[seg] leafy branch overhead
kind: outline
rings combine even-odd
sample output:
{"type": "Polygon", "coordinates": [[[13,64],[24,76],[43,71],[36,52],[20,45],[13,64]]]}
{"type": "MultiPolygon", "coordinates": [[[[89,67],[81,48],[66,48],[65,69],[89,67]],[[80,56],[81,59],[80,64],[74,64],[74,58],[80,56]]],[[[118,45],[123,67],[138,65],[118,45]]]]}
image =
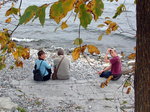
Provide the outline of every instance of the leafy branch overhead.
{"type": "MultiPolygon", "coordinates": [[[[39,18],[41,25],[43,26],[45,22],[45,11],[47,7],[50,6],[50,9],[49,16],[52,20],[53,19],[58,25],[62,19],[66,17],[68,13],[72,10],[73,11],[77,14],[80,21],[81,26],[84,26],[82,27],[87,28],[88,24],[90,24],[93,18],[96,21],[99,17],[103,13],[104,5],[102,1],[103,0],[60,0],[56,2],[54,2],[51,6],[49,5],[51,4],[45,4],[39,7],[35,5],[34,5],[27,7],[20,19],[19,22],[19,24],[24,24],[28,23],[31,19],[35,20],[35,19],[39,18]]],[[[11,12],[16,14],[16,11],[13,11],[11,12]]],[[[65,27],[61,28],[64,29],[64,28],[65,27]]]]}
{"type": "Polygon", "coordinates": [[[15,62],[13,63],[18,67],[23,67],[23,62],[21,61],[22,57],[24,59],[29,59],[30,55],[30,51],[29,48],[25,48],[21,46],[17,46],[15,42],[13,42],[9,36],[8,31],[0,31],[0,52],[1,50],[0,59],[0,70],[1,70],[6,67],[6,66],[5,62],[8,54],[12,54],[14,58],[15,62]]]}

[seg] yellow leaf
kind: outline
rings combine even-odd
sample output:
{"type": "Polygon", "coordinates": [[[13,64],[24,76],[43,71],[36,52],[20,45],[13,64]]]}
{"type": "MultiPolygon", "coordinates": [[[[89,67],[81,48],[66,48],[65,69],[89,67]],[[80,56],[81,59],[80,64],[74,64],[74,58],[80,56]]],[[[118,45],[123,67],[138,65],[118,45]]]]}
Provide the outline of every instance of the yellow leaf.
{"type": "Polygon", "coordinates": [[[108,20],[104,22],[104,23],[108,25],[113,21],[110,20],[108,20]]]}
{"type": "Polygon", "coordinates": [[[72,56],[74,60],[77,60],[80,56],[81,49],[82,48],[78,47],[77,48],[76,47],[72,53],[72,56]]]}
{"type": "Polygon", "coordinates": [[[116,26],[117,24],[115,22],[111,22],[109,25],[109,28],[112,28],[116,26]]]}
{"type": "Polygon", "coordinates": [[[110,17],[105,17],[105,19],[110,19],[110,17]]]}
{"type": "Polygon", "coordinates": [[[101,34],[98,38],[98,40],[102,40],[103,34],[101,34]]]}
{"type": "Polygon", "coordinates": [[[131,53],[128,57],[128,59],[135,59],[136,55],[135,53],[131,53]]]}
{"type": "Polygon", "coordinates": [[[111,31],[116,31],[117,30],[119,26],[117,25],[111,29],[113,30],[111,31]]]}
{"type": "Polygon", "coordinates": [[[111,31],[109,28],[105,31],[108,36],[111,32],[111,31]]]}
{"type": "Polygon", "coordinates": [[[11,17],[10,17],[4,21],[6,22],[4,23],[10,23],[11,21],[11,17]]]}
{"type": "Polygon", "coordinates": [[[23,59],[29,59],[30,55],[30,49],[28,48],[24,48],[22,52],[22,55],[23,59]]]}
{"type": "Polygon", "coordinates": [[[104,27],[106,25],[103,24],[101,24],[96,27],[104,27]]]}
{"type": "Polygon", "coordinates": [[[15,60],[18,60],[19,56],[17,51],[16,51],[12,53],[14,57],[15,60]]]}
{"type": "Polygon", "coordinates": [[[73,9],[74,4],[76,0],[58,0],[60,1],[56,2],[51,6],[50,11],[50,18],[54,19],[56,21],[57,25],[62,19],[63,18],[66,16],[69,11],[73,9]]]}
{"type": "Polygon", "coordinates": [[[96,53],[96,54],[100,54],[100,52],[98,48],[93,45],[88,45],[87,48],[88,48],[88,52],[91,54],[96,53]]]}
{"type": "Polygon", "coordinates": [[[62,22],[61,27],[62,30],[68,27],[67,23],[66,25],[66,20],[65,22],[62,22]]]}

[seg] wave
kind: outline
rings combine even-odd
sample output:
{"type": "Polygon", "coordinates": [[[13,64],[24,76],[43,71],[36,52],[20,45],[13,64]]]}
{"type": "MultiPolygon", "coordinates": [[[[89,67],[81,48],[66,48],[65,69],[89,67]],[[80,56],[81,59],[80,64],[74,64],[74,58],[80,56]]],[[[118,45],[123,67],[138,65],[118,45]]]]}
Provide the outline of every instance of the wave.
{"type": "Polygon", "coordinates": [[[33,39],[28,39],[24,38],[20,39],[22,38],[17,38],[13,37],[12,39],[13,41],[22,42],[29,42],[36,41],[33,39]]]}

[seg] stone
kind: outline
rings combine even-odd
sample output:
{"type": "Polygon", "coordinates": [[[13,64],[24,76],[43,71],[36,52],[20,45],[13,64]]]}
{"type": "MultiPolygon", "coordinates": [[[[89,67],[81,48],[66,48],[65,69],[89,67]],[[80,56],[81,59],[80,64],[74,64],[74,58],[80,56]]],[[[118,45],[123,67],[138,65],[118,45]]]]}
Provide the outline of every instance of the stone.
{"type": "Polygon", "coordinates": [[[18,107],[19,106],[11,101],[10,97],[0,97],[0,111],[6,111],[4,110],[10,111],[18,107]]]}

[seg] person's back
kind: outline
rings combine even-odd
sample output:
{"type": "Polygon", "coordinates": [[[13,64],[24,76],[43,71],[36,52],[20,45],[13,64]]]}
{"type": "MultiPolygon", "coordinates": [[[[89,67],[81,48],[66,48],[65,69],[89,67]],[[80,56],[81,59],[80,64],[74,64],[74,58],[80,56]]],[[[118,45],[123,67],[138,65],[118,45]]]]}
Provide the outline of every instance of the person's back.
{"type": "MultiPolygon", "coordinates": [[[[69,79],[69,73],[70,75],[69,71],[70,67],[70,63],[68,59],[65,57],[64,58],[61,63],[58,69],[57,76],[57,78],[62,80],[69,79]]],[[[64,56],[60,56],[54,60],[54,66],[57,68],[60,62],[63,57],[64,56]]]]}
{"type": "Polygon", "coordinates": [[[54,59],[54,67],[57,68],[58,68],[57,75],[57,79],[64,80],[69,79],[70,75],[70,62],[64,55],[64,51],[61,49],[59,49],[58,52],[58,57],[54,59]],[[58,66],[58,64],[59,65],[59,69],[58,66]],[[60,66],[59,64],[60,63],[60,66]]]}

